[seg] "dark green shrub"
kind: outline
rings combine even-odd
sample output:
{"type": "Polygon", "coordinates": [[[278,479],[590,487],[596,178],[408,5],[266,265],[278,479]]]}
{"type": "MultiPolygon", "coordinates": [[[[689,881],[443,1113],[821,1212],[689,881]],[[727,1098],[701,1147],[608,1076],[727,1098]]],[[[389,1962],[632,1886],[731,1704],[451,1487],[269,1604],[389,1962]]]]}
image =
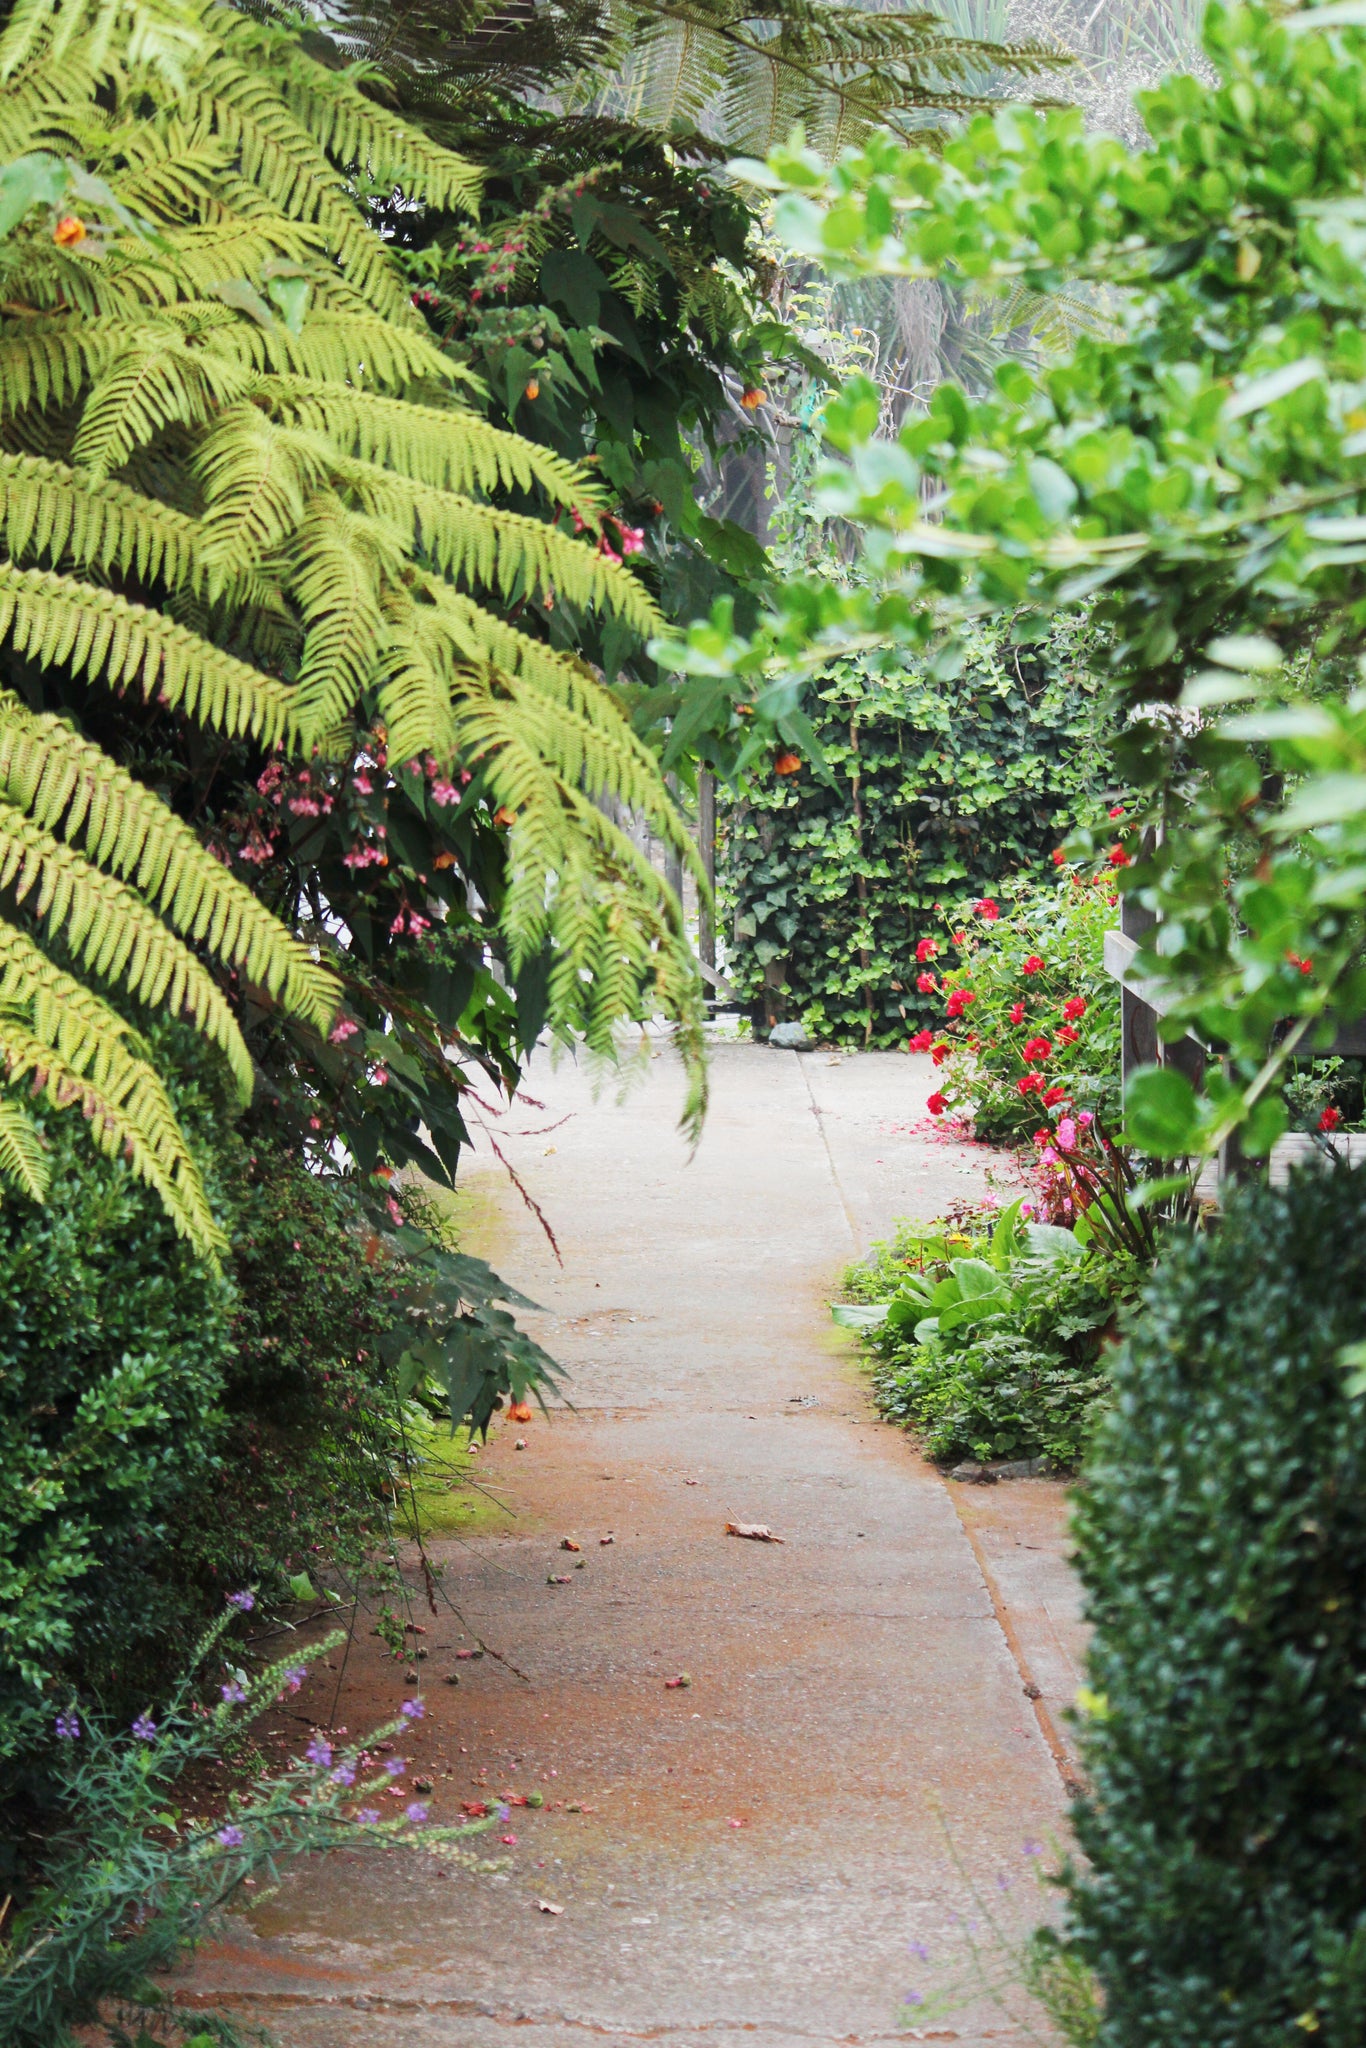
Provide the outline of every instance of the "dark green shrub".
{"type": "Polygon", "coordinates": [[[1074,1525],[1096,1633],[1089,1666],[1097,1704],[1083,1735],[1092,1793],[1078,1809],[1078,1838],[1090,1865],[1068,1876],[1073,1945],[1097,1973],[1107,2010],[1097,2039],[1108,2048],[1275,2048],[1312,2039],[1327,2048],[1361,2048],[1366,2031],[1366,1413],[1339,1354],[1366,1334],[1366,1173],[1301,1171],[1283,1192],[1242,1192],[1214,1233],[1175,1241],[1161,1262],[1116,1368],[1113,1407],[1101,1427],[1074,1525]]]}
{"type": "Polygon", "coordinates": [[[57,1158],[51,1201],[40,1208],[12,1195],[0,1202],[0,1757],[34,1740],[45,1718],[44,1687],[52,1674],[79,1671],[84,1683],[107,1690],[140,1666],[153,1642],[179,1626],[197,1627],[202,1617],[188,1610],[171,1559],[172,1535],[188,1500],[211,1482],[216,1466],[233,1289],[184,1247],[156,1200],[122,1167],[98,1158],[67,1117],[47,1116],[46,1129],[57,1158]]]}
{"type": "Polygon", "coordinates": [[[808,705],[833,779],[824,783],[808,768],[761,783],[723,818],[720,883],[731,918],[733,980],[745,999],[766,998],[780,1015],[804,1020],[817,1037],[889,1046],[942,1019],[942,999],[917,991],[916,943],[941,929],[937,910],[998,890],[1012,873],[1039,872],[1075,822],[1093,815],[1106,777],[1106,737],[1095,685],[1085,669],[1080,628],[1069,624],[1040,646],[1012,648],[1002,634],[972,633],[964,666],[956,677],[937,676],[912,658],[886,676],[867,655],[835,662],[808,705]]]}
{"type": "Polygon", "coordinates": [[[193,1077],[180,1075],[176,1099],[197,1137],[216,1208],[228,1226],[231,1252],[216,1274],[183,1245],[157,1202],[123,1166],[95,1156],[68,1119],[48,1113],[44,1128],[59,1158],[45,1206],[8,1194],[0,1205],[0,1758],[27,1750],[50,1733],[52,1703],[67,1687],[122,1710],[154,1692],[231,1588],[250,1583],[287,1600],[288,1578],[321,1555],[355,1569],[384,1523],[383,1490],[401,1450],[390,1375],[380,1362],[377,1337],[394,1321],[393,1296],[403,1270],[390,1256],[368,1257],[375,1244],[354,1184],[312,1174],[300,1153],[258,1129],[230,1126],[193,1077]]]}

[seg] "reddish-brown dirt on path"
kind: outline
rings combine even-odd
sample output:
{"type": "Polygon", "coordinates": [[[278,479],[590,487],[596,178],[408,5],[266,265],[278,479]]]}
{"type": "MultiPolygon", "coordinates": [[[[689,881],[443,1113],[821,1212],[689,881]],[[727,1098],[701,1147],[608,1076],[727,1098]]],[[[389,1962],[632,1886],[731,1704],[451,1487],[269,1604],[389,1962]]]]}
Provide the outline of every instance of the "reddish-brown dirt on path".
{"type": "MultiPolygon", "coordinates": [[[[456,1614],[423,1612],[427,1717],[410,1752],[433,1782],[436,1820],[484,1792],[544,1792],[544,1810],[513,1809],[505,1870],[481,1876],[428,1856],[341,1856],[290,1878],[231,1945],[200,1956],[180,1995],[232,2001],[294,2048],[485,2048],[514,2034],[534,2048],[656,2040],[687,2048],[906,2040],[901,2001],[961,1974],[985,1906],[1016,1934],[1044,1912],[1026,1847],[1061,1830],[1066,1803],[1050,1708],[1075,1680],[1058,1489],[1023,1481],[970,1511],[989,1587],[951,1491],[896,1433],[874,1421],[850,1357],[830,1331],[824,1303],[842,1265],[898,1214],[934,1214],[981,1182],[980,1155],[916,1136],[929,1067],[893,1054],[829,1060],[730,1045],[718,1048],[708,1131],[691,1164],[676,1134],[677,1070],[666,1056],[622,1105],[598,1101],[572,1067],[532,1080],[548,1107],[499,1137],[558,1230],[562,1270],[513,1193],[477,1175],[468,1238],[547,1308],[536,1333],[570,1368],[574,1412],[500,1429],[479,1470],[510,1512],[473,1539],[434,1546],[456,1614]],[[1019,1629],[991,1549],[1018,1568],[1008,1492],[1044,1538],[1017,1577],[1019,1629]],[[727,1521],[769,1524],[781,1546],[727,1537],[727,1521]],[[506,1657],[459,1658],[480,1637],[506,1657]]],[[[344,1678],[337,1718],[355,1730],[394,1712],[403,1675],[363,1633],[344,1678]]],[[[971,2044],[1026,2039],[1008,2009],[966,2000],[921,2036],[971,2044]]]]}

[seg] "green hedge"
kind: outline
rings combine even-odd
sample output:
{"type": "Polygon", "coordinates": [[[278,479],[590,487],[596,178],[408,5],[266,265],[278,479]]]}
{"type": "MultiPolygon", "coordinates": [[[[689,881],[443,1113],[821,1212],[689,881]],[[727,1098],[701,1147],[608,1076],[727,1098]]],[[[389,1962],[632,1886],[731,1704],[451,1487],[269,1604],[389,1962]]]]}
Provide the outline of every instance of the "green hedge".
{"type": "Polygon", "coordinates": [[[1361,2048],[1366,2030],[1366,1409],[1340,1353],[1366,1336],[1366,1172],[1302,1170],[1284,1191],[1239,1194],[1214,1233],[1176,1241],[1161,1262],[1115,1370],[1113,1406],[1100,1431],[1074,1525],[1095,1633],[1089,1664],[1096,1705],[1083,1733],[1092,1791],[1077,1815],[1079,1843],[1090,1863],[1069,1876],[1074,1946],[1098,1974],[1106,2011],[1096,2039],[1107,2048],[1276,2048],[1311,2040],[1327,2048],[1361,2048]]]}
{"type": "Polygon", "coordinates": [[[114,1711],[143,1705],[229,1590],[251,1582],[287,1600],[289,1576],[322,1554],[358,1565],[383,1519],[381,1489],[400,1451],[393,1397],[375,1345],[393,1320],[394,1267],[366,1262],[359,1206],[350,1185],[322,1180],[264,1128],[225,1124],[217,1105],[181,1074],[176,1101],[192,1129],[233,1248],[220,1275],[189,1252],[154,1199],[123,1165],[97,1157],[68,1117],[38,1111],[57,1157],[50,1202],[38,1207],[8,1192],[0,1203],[0,1758],[14,1758],[50,1738],[53,1713],[73,1691],[102,1698],[114,1711]]]}
{"type": "Polygon", "coordinates": [[[870,655],[837,661],[819,690],[813,718],[834,782],[823,783],[806,764],[796,775],[772,777],[723,814],[719,874],[723,906],[729,914],[733,982],[747,1002],[762,1000],[767,979],[774,1014],[800,1019],[821,1039],[886,1046],[940,1019],[939,1005],[916,992],[915,941],[938,926],[936,908],[995,891],[1014,872],[1038,872],[1074,823],[1094,816],[1105,780],[1106,734],[1098,692],[1085,667],[1083,629],[1071,623],[1037,646],[1015,648],[979,632],[959,673],[949,678],[910,663],[882,677],[870,655]]]}

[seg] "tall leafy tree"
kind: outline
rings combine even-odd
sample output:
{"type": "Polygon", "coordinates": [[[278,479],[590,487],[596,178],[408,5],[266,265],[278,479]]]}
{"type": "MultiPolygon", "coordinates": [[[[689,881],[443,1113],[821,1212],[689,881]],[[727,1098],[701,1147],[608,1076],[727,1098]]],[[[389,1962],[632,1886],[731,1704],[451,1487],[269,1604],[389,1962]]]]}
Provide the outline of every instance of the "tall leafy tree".
{"type": "MultiPolygon", "coordinates": [[[[219,760],[223,792],[276,783],[295,821],[347,818],[341,874],[388,867],[387,826],[364,808],[378,781],[424,819],[428,834],[385,936],[441,951],[442,882],[469,836],[501,835],[489,891],[512,969],[539,962],[537,1009],[601,1042],[644,1002],[692,1024],[695,982],[676,902],[597,798],[641,810],[685,858],[691,850],[651,758],[589,668],[522,622],[528,613],[607,614],[648,632],[659,611],[602,530],[610,494],[579,466],[491,424],[470,404],[471,376],[433,342],[390,250],[356,198],[360,185],[453,211],[473,206],[479,180],[467,162],[370,100],[354,77],[318,62],[294,30],[200,0],[111,9],[30,0],[11,11],[0,40],[0,159],[11,162],[0,352],[0,638],[10,689],[0,704],[5,974],[0,1040],[9,1076],[81,1104],[100,1143],[124,1149],[188,1234],[208,1246],[215,1236],[192,1163],[136,1036],[96,985],[189,1014],[224,1049],[244,1090],[252,1075],[230,989],[316,1067],[362,1034],[317,954],[345,967],[359,943],[312,871],[273,895],[294,931],[264,916],[243,883],[264,843],[228,804],[213,804],[227,870],[200,849],[193,828],[125,767],[193,761],[177,793],[201,813],[219,760]],[[88,736],[99,727],[125,740],[117,762],[88,736]]],[[[389,1074],[369,1057],[347,1085],[387,1085],[389,1074]]],[[[7,1123],[16,1165],[34,1157],[7,1123]]]]}

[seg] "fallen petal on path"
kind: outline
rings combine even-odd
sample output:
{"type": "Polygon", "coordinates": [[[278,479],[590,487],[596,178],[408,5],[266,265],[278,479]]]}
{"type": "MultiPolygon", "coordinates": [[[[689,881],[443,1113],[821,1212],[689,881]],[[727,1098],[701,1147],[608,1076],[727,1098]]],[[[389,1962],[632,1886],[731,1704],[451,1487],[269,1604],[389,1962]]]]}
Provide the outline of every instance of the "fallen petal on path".
{"type": "Polygon", "coordinates": [[[783,1544],[785,1540],[771,1531],[767,1525],[729,1522],[725,1526],[727,1534],[737,1537],[761,1542],[783,1544]]]}

